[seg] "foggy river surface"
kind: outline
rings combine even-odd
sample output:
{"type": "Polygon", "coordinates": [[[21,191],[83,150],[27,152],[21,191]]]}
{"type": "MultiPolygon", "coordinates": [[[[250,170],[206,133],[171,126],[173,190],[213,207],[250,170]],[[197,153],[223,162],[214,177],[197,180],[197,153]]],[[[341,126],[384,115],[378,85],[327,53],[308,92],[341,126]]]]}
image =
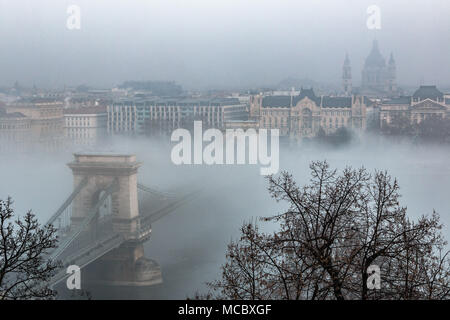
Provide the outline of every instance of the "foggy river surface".
{"type": "MultiPolygon", "coordinates": [[[[184,299],[198,291],[206,291],[205,282],[215,280],[220,274],[220,269],[228,242],[238,236],[238,230],[243,221],[279,213],[284,209],[283,204],[277,204],[268,196],[266,179],[259,175],[259,166],[174,166],[170,160],[170,148],[144,140],[131,143],[116,143],[109,151],[135,153],[142,164],[137,177],[143,184],[161,189],[168,189],[180,185],[201,186],[204,190],[200,197],[171,213],[153,224],[151,238],[145,245],[146,257],[155,260],[160,264],[164,283],[148,288],[92,288],[92,298],[97,299],[106,298],[129,299],[184,299]]],[[[303,185],[309,182],[309,163],[314,160],[327,160],[332,166],[342,170],[346,166],[365,167],[372,172],[376,169],[386,170],[399,180],[402,195],[401,204],[408,207],[408,216],[415,218],[423,214],[431,214],[434,208],[439,214],[445,226],[443,231],[446,238],[450,240],[450,195],[450,148],[446,146],[418,145],[391,142],[381,139],[362,141],[341,148],[305,145],[280,150],[280,169],[292,172],[298,184],[303,185]]],[[[65,165],[73,159],[71,152],[59,154],[0,156],[0,198],[13,197],[16,212],[22,214],[31,208],[43,223],[52,215],[72,191],[72,177],[70,169],[65,165]]]]}

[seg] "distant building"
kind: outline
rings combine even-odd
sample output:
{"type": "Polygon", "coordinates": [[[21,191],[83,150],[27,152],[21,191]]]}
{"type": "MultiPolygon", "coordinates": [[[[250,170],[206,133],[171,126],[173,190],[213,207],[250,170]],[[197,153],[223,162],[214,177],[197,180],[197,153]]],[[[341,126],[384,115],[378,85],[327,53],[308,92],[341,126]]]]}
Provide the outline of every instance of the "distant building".
{"type": "Polygon", "coordinates": [[[427,86],[420,86],[420,88],[416,90],[412,96],[404,96],[383,101],[380,106],[380,125],[382,128],[393,123],[395,119],[403,118],[409,120],[409,122],[418,124],[425,119],[431,117],[439,117],[443,118],[450,117],[450,98],[446,98],[442,92],[438,90],[436,86],[432,85],[427,86]]]}
{"type": "Polygon", "coordinates": [[[256,95],[251,98],[250,103],[250,117],[258,121],[260,128],[265,128],[269,129],[276,128],[280,130],[280,136],[286,136],[296,139],[315,136],[321,128],[328,134],[332,133],[342,127],[360,130],[364,130],[366,126],[366,106],[368,99],[361,96],[342,97],[316,96],[313,89],[302,89],[299,95],[291,96],[268,96],[256,95]]]}
{"type": "Polygon", "coordinates": [[[106,106],[113,100],[110,98],[98,98],[90,96],[84,96],[78,95],[76,96],[72,96],[65,99],[66,104],[66,108],[84,108],[99,107],[104,106],[106,111],[106,106]]]}
{"type": "Polygon", "coordinates": [[[31,143],[32,132],[31,131],[31,119],[19,112],[8,113],[0,107],[0,153],[11,152],[25,152],[30,149],[31,143]]]}
{"type": "Polygon", "coordinates": [[[350,61],[347,53],[346,55],[343,67],[343,87],[344,93],[346,96],[350,96],[352,93],[352,78],[350,61]]]}
{"type": "Polygon", "coordinates": [[[166,97],[168,96],[173,97],[181,95],[184,92],[181,86],[172,81],[126,81],[118,87],[121,89],[131,89],[136,91],[140,91],[150,93],[155,96],[162,96],[166,97]]]}
{"type": "Polygon", "coordinates": [[[343,90],[345,94],[349,95],[351,92],[371,97],[393,97],[398,95],[398,91],[396,79],[396,63],[393,54],[391,53],[388,64],[380,52],[377,40],[374,40],[371,51],[366,59],[362,70],[361,87],[359,88],[352,87],[352,81],[350,61],[348,55],[346,55],[343,68],[343,90]]]}
{"type": "Polygon", "coordinates": [[[249,129],[253,129],[258,130],[259,128],[259,122],[255,120],[230,120],[225,122],[225,126],[224,129],[230,129],[234,130],[239,129],[245,130],[249,129]]]}
{"type": "MultiPolygon", "coordinates": [[[[23,133],[23,139],[29,140],[25,143],[31,148],[27,151],[35,150],[52,151],[60,150],[64,145],[63,118],[63,102],[55,99],[39,98],[32,98],[18,101],[3,107],[5,118],[9,118],[9,121],[15,121],[19,125],[20,121],[24,126],[26,122],[30,126],[23,133]],[[28,137],[25,137],[27,131],[28,137]]],[[[6,130],[4,128],[0,130],[6,130]]]]}
{"type": "Polygon", "coordinates": [[[65,136],[70,144],[77,146],[95,146],[102,142],[105,139],[107,131],[107,112],[106,107],[86,107],[84,108],[72,108],[64,110],[64,126],[65,136]]]}
{"type": "Polygon", "coordinates": [[[231,120],[246,120],[248,117],[247,104],[241,102],[236,98],[210,99],[160,99],[156,98],[152,100],[123,100],[115,102],[107,107],[108,117],[108,132],[112,134],[118,134],[122,133],[133,134],[169,133],[174,129],[182,127],[189,129],[195,120],[201,120],[204,127],[208,127],[222,129],[226,121],[231,120]]]}

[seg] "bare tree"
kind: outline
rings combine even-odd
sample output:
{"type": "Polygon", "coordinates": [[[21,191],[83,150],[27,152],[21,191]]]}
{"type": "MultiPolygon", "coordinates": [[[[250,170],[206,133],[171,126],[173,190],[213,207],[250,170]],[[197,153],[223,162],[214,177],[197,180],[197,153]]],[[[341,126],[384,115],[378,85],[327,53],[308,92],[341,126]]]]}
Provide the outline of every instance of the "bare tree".
{"type": "Polygon", "coordinates": [[[56,229],[49,225],[41,227],[34,215],[30,210],[23,218],[18,218],[14,221],[14,211],[12,207],[12,202],[10,198],[5,201],[0,199],[0,300],[11,299],[50,299],[55,297],[56,292],[50,289],[46,284],[56,272],[60,265],[45,259],[49,249],[55,248],[57,244],[56,229]]]}
{"type": "Polygon", "coordinates": [[[407,208],[400,206],[399,183],[385,172],[377,172],[372,176],[364,168],[358,169],[347,168],[340,174],[335,170],[331,170],[327,162],[314,162],[310,165],[311,171],[310,184],[299,188],[292,177],[287,171],[276,177],[269,177],[269,192],[275,200],[288,204],[288,209],[281,214],[264,219],[278,225],[279,229],[272,234],[262,234],[254,223],[245,223],[241,230],[241,240],[229,244],[227,252],[227,263],[222,266],[222,278],[207,285],[213,290],[209,294],[217,298],[234,299],[364,299],[448,299],[450,295],[450,264],[445,242],[440,231],[442,227],[437,213],[412,221],[406,216],[407,208]],[[380,267],[381,285],[380,290],[368,290],[368,268],[373,265],[380,267]]]}

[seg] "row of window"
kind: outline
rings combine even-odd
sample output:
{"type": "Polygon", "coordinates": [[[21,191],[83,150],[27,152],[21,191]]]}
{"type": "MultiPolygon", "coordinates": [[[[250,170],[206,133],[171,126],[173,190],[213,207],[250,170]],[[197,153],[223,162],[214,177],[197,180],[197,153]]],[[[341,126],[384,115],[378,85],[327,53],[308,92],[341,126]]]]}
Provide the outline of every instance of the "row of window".
{"type": "MultiPolygon", "coordinates": [[[[324,111],[322,110],[321,114],[320,112],[321,117],[338,116],[349,116],[351,115],[351,111],[345,110],[347,111],[324,111]]],[[[275,111],[262,111],[262,115],[271,116],[289,116],[289,112],[287,111],[277,111],[273,110],[275,111]]],[[[308,110],[309,109],[304,109],[304,111],[308,110]]]]}
{"type": "Polygon", "coordinates": [[[1,124],[0,127],[0,129],[16,130],[17,129],[30,129],[31,127],[31,125],[29,124],[1,124]]]}
{"type": "Polygon", "coordinates": [[[79,132],[77,133],[69,133],[68,136],[70,138],[93,138],[97,137],[89,132],[79,132]]]}

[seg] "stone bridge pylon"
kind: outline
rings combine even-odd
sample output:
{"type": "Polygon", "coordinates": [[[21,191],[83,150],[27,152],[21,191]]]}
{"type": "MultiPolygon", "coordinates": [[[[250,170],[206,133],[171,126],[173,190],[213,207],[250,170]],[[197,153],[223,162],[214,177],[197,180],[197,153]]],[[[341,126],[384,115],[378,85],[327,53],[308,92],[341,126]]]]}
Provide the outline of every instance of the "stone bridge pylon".
{"type": "Polygon", "coordinates": [[[112,215],[113,223],[116,231],[121,232],[126,236],[130,236],[137,230],[137,226],[139,215],[139,210],[137,184],[137,171],[141,164],[136,161],[136,156],[132,155],[101,155],[75,154],[75,161],[68,164],[73,173],[73,177],[74,189],[87,178],[85,185],[74,199],[71,220],[73,226],[78,225],[95,206],[103,194],[111,187],[111,193],[108,197],[111,212],[106,213],[112,215]]]}
{"type": "Polygon", "coordinates": [[[160,270],[156,263],[144,257],[143,242],[147,240],[151,233],[150,225],[146,228],[141,228],[139,210],[137,180],[137,171],[141,164],[137,162],[135,155],[111,155],[89,154],[75,154],[75,160],[67,165],[73,170],[74,189],[86,178],[85,185],[74,199],[71,220],[72,229],[78,226],[95,207],[102,196],[109,192],[102,206],[88,228],[89,232],[96,233],[109,224],[110,233],[120,235],[125,241],[118,247],[110,251],[86,267],[86,273],[88,282],[124,285],[151,285],[162,281],[160,270]]]}
{"type": "Polygon", "coordinates": [[[54,285],[68,277],[65,268],[70,265],[76,265],[82,268],[82,281],[110,285],[145,286],[162,282],[161,272],[157,263],[145,257],[143,244],[150,238],[152,223],[178,208],[191,198],[197,192],[181,193],[166,193],[138,183],[137,175],[140,164],[134,155],[104,154],[74,154],[75,160],[67,164],[73,173],[73,192],[46,224],[53,224],[58,230],[59,240],[58,247],[48,255],[50,259],[62,261],[63,269],[52,280],[50,284],[54,285]]]}

